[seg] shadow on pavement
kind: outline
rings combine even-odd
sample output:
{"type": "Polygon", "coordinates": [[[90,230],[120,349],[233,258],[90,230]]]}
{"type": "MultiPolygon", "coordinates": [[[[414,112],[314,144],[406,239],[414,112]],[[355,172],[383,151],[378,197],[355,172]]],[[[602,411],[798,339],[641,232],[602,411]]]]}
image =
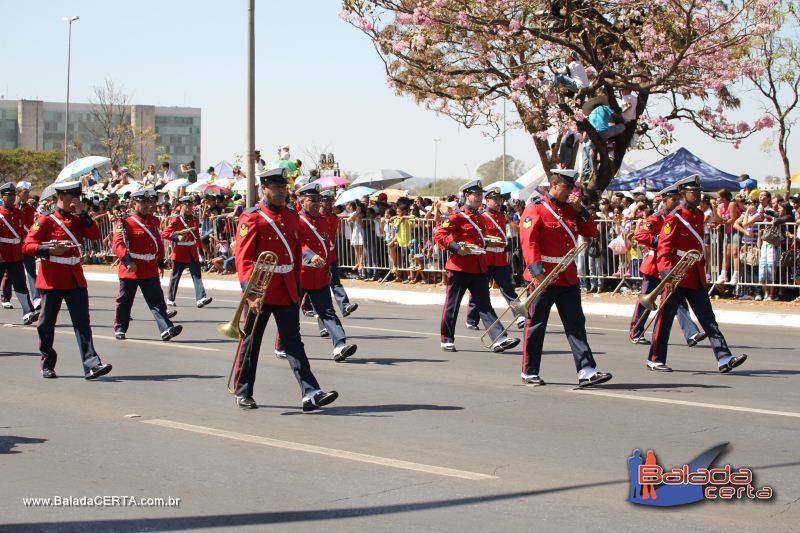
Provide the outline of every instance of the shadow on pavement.
{"type": "MultiPolygon", "coordinates": [[[[359,406],[337,406],[327,407],[321,410],[313,412],[317,416],[354,416],[374,414],[403,412],[416,411],[448,411],[463,410],[464,408],[460,406],[444,406],[429,404],[387,404],[385,405],[359,406]]],[[[283,413],[281,415],[294,415],[303,414],[302,412],[294,411],[283,413]]]]}
{"type": "MultiPolygon", "coordinates": [[[[158,375],[140,375],[122,376],[110,374],[96,380],[95,382],[114,382],[137,381],[152,381],[156,382],[165,381],[174,381],[186,379],[221,379],[225,376],[219,375],[176,374],[158,375]]],[[[68,379],[84,379],[84,376],[59,376],[59,379],[67,378],[68,379]]]]}
{"type": "MultiPolygon", "coordinates": [[[[800,375],[800,370],[772,369],[750,369],[739,367],[726,374],[726,376],[737,376],[760,377],[777,377],[795,375],[800,375]]],[[[719,371],[675,370],[674,370],[672,371],[675,372],[687,373],[695,375],[718,375],[719,371]]]]}
{"type": "Polygon", "coordinates": [[[24,444],[37,444],[46,442],[48,439],[13,436],[0,435],[0,454],[15,454],[22,453],[22,451],[14,450],[17,445],[24,444]]]}
{"type": "Polygon", "coordinates": [[[435,359],[409,358],[372,358],[368,357],[362,358],[357,354],[352,357],[341,364],[371,364],[393,366],[399,363],[410,363],[414,362],[435,363],[444,363],[449,362],[449,360],[435,359]]]}
{"type": "Polygon", "coordinates": [[[712,385],[693,383],[692,384],[686,383],[607,383],[600,386],[593,390],[603,390],[607,389],[620,390],[629,390],[633,391],[637,390],[658,389],[668,389],[691,388],[707,389],[730,388],[730,386],[724,385],[712,385]]]}

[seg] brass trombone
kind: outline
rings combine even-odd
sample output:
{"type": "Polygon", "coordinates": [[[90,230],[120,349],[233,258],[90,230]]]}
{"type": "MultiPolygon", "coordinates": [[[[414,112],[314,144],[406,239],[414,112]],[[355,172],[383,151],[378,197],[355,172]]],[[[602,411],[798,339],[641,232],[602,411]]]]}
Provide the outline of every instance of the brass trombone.
{"type": "MultiPolygon", "coordinates": [[[[691,271],[697,262],[703,259],[702,252],[695,250],[689,250],[670,271],[668,275],[660,281],[656,288],[647,294],[640,294],[638,297],[639,304],[646,308],[649,312],[657,311],[645,325],[642,331],[642,335],[648,330],[660,313],[664,306],[673,295],[676,287],[687,273],[691,271]],[[669,291],[661,300],[660,304],[656,301],[669,283],[669,291]]],[[[634,338],[633,332],[635,332],[648,315],[644,313],[632,328],[629,337],[632,342],[634,338]]]]}
{"type": "MultiPolygon", "coordinates": [[[[229,338],[241,340],[251,332],[245,333],[239,325],[244,308],[248,297],[264,298],[277,264],[277,255],[269,250],[260,254],[255,264],[250,278],[244,290],[243,295],[232,319],[228,322],[217,326],[218,332],[229,338]]],[[[239,385],[241,373],[240,371],[232,388],[231,383],[239,354],[238,349],[231,368],[226,386],[229,393],[234,394],[239,385]]],[[[243,355],[242,368],[249,363],[253,343],[249,344],[247,352],[243,355]]],[[[255,326],[255,321],[251,327],[255,326]]]]}
{"type": "MultiPolygon", "coordinates": [[[[544,292],[550,284],[556,280],[574,261],[577,257],[585,251],[588,246],[588,242],[583,242],[578,246],[570,250],[560,261],[546,276],[537,286],[533,280],[523,289],[521,294],[514,300],[509,305],[497,319],[486,331],[480,338],[482,345],[488,348],[493,345],[494,339],[489,338],[492,328],[499,323],[502,327],[502,321],[509,312],[516,313],[530,321],[530,309],[532,302],[544,292]],[[529,291],[529,295],[523,296],[529,291]]],[[[505,335],[515,322],[511,321],[506,327],[505,325],[498,337],[505,335]]]]}

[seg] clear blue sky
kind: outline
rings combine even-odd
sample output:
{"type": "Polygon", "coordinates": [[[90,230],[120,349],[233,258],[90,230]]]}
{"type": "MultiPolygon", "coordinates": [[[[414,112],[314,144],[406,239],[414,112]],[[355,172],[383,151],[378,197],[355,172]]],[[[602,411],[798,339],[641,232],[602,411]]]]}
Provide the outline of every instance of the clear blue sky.
{"type": "MultiPolygon", "coordinates": [[[[80,20],[73,24],[71,102],[87,102],[93,88],[107,77],[122,85],[137,103],[202,107],[202,165],[212,164],[245,151],[246,55],[247,1],[136,0],[30,1],[0,0],[3,24],[0,40],[2,52],[0,92],[7,99],[65,100],[66,85],[67,25],[60,17],[79,14],[80,20]]],[[[502,143],[417,107],[408,97],[397,97],[386,85],[382,64],[367,37],[337,18],[341,3],[335,0],[294,0],[290,2],[256,1],[257,116],[256,146],[268,157],[281,143],[291,144],[293,155],[302,159],[304,146],[328,146],[345,169],[363,172],[375,168],[400,168],[420,177],[434,175],[434,138],[439,138],[438,177],[475,175],[476,166],[502,154],[502,143]]],[[[715,142],[687,127],[677,127],[675,149],[683,145],[721,169],[734,173],[748,172],[755,177],[782,173],[777,154],[762,153],[763,133],[745,141],[739,150],[715,142]]],[[[531,165],[539,159],[527,134],[518,131],[507,134],[507,152],[531,165]]],[[[742,117],[750,121],[760,114],[749,101],[742,117]]],[[[631,159],[647,162],[657,159],[655,154],[639,154],[631,159]]],[[[800,169],[800,161],[795,153],[793,171],[800,169]]]]}

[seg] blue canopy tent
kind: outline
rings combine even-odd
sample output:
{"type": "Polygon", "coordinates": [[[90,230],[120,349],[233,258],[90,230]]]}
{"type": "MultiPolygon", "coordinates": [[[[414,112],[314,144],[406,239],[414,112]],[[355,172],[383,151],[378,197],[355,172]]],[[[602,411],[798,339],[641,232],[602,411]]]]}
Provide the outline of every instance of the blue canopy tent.
{"type": "Polygon", "coordinates": [[[739,190],[739,181],[737,176],[717,169],[699,158],[683,147],[675,152],[654,163],[635,172],[615,178],[608,186],[607,190],[624,191],[631,190],[645,182],[647,191],[658,191],[682,178],[695,174],[700,174],[703,191],[714,191],[724,188],[734,191],[739,190]]]}

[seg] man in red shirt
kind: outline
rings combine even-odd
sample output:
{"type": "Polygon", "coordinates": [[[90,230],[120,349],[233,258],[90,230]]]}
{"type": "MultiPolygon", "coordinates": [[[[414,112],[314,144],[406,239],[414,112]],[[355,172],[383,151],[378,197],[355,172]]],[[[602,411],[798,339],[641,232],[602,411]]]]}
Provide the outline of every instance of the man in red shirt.
{"type": "Polygon", "coordinates": [[[23,246],[23,253],[41,258],[36,284],[42,295],[42,305],[41,316],[37,327],[40,343],[42,377],[47,378],[56,378],[55,367],[58,356],[53,347],[55,325],[62,301],[66,302],[78,343],[84,369],[85,379],[90,380],[111,372],[112,365],[102,363],[94,347],[90,325],[88,290],[81,263],[80,247],[84,238],[95,241],[101,237],[98,226],[85,210],[80,200],[81,186],[80,181],[58,183],[54,185],[57,196],[55,211],[39,216],[26,237],[23,246]]]}
{"type": "Polygon", "coordinates": [[[241,409],[254,409],[258,406],[252,397],[261,342],[269,317],[274,315],[279,335],[285,347],[287,358],[301,389],[303,411],[308,412],[331,403],[339,396],[336,391],[323,392],[311,369],[300,335],[298,296],[298,286],[302,257],[298,214],[286,207],[288,180],[284,169],[274,169],[260,174],[261,192],[264,200],[243,213],[238,222],[235,261],[240,283],[244,289],[253,274],[254,266],[261,252],[268,251],[276,253],[277,261],[269,286],[263,295],[247,294],[248,308],[243,329],[245,335],[239,346],[234,370],[237,404],[241,409]]]}
{"type": "MultiPolygon", "coordinates": [[[[520,232],[522,250],[526,268],[523,278],[538,285],[569,251],[576,247],[579,234],[588,240],[596,234],[597,230],[593,217],[581,204],[581,198],[574,193],[577,171],[565,169],[551,171],[550,190],[538,202],[527,205],[523,213],[520,232]]],[[[587,387],[606,382],[612,378],[612,374],[598,371],[587,338],[576,266],[573,261],[532,303],[531,318],[527,326],[523,361],[522,382],[537,386],[546,384],[539,374],[545,333],[551,307],[556,304],[574,359],[580,387],[587,387]]]]}
{"type": "Polygon", "coordinates": [[[659,310],[654,327],[653,339],[647,363],[647,368],[654,371],[671,372],[671,368],[665,364],[671,327],[680,303],[685,300],[689,303],[712,346],[717,361],[719,373],[727,373],[747,360],[747,355],[733,356],[718,326],[707,292],[703,253],[704,212],[699,208],[702,190],[699,175],[692,175],[677,182],[683,201],[673,212],[666,216],[658,239],[657,260],[660,277],[665,278],[686,253],[693,250],[700,252],[701,258],[673,289],[674,293],[659,310]]]}
{"type": "Polygon", "coordinates": [[[170,319],[177,311],[168,314],[160,282],[160,275],[164,267],[164,246],[159,234],[159,220],[152,214],[158,194],[154,189],[145,189],[132,193],[131,198],[134,209],[132,213],[120,217],[112,240],[113,250],[119,259],[118,274],[120,285],[116,306],[114,329],[116,339],[124,340],[129,326],[131,309],[137,290],[141,289],[144,298],[155,319],[162,341],[168,341],[182,332],[182,326],[173,324],[170,319]]]}
{"type": "Polygon", "coordinates": [[[23,264],[22,241],[27,232],[23,219],[23,212],[15,206],[16,190],[15,184],[9,182],[0,186],[0,197],[2,201],[0,208],[0,280],[5,275],[8,286],[14,290],[23,310],[23,325],[30,325],[38,319],[38,313],[34,311],[29,295],[25,277],[25,272],[23,264]]]}
{"type": "Polygon", "coordinates": [[[185,196],[179,199],[180,205],[177,212],[171,217],[167,226],[162,233],[162,237],[173,242],[171,255],[172,267],[167,302],[168,306],[175,306],[180,279],[185,269],[189,268],[195,291],[196,305],[199,309],[212,302],[213,298],[207,297],[202,280],[201,267],[199,260],[199,246],[200,240],[199,223],[192,213],[193,196],[185,196]]]}

